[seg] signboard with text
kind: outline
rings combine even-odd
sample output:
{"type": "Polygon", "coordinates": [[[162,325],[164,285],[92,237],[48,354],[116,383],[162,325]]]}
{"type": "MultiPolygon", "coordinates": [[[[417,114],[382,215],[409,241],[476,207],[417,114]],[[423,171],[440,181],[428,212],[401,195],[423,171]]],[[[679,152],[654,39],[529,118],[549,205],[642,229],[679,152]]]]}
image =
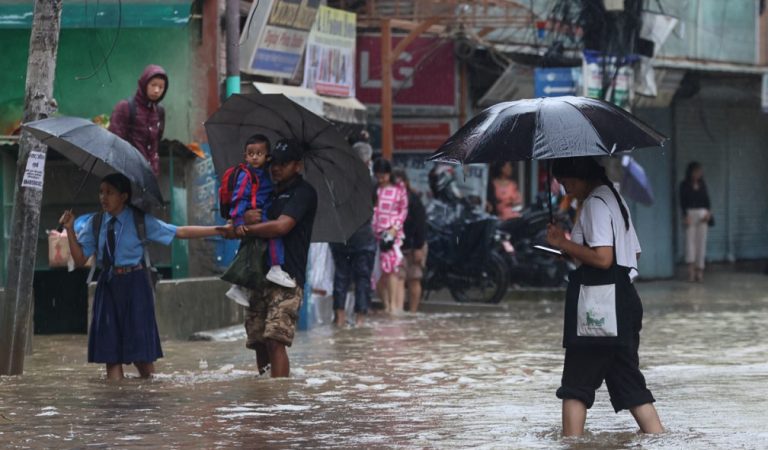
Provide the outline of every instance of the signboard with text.
{"type": "Polygon", "coordinates": [[[247,58],[242,62],[248,63],[240,68],[246,73],[283,78],[293,78],[300,65],[309,33],[320,5],[320,0],[273,0],[271,4],[263,1],[254,2],[242,39],[249,42],[241,42],[241,60],[244,52],[247,58]]]}
{"type": "Polygon", "coordinates": [[[355,97],[355,83],[354,76],[355,70],[356,14],[324,6],[320,6],[317,16],[309,36],[306,54],[304,74],[304,86],[322,95],[345,97],[355,97]]]}
{"type": "MultiPolygon", "coordinates": [[[[456,111],[457,95],[457,80],[456,65],[452,42],[436,37],[420,37],[408,46],[392,66],[392,78],[393,106],[395,110],[427,109],[432,111],[441,110],[452,113],[456,111]]],[[[357,82],[356,95],[359,100],[368,105],[379,105],[381,100],[381,36],[377,35],[360,35],[357,39],[357,82]]],[[[392,47],[402,40],[403,36],[392,36],[392,47]]]]}
{"type": "Polygon", "coordinates": [[[606,62],[598,52],[590,51],[584,51],[583,66],[583,96],[606,100],[626,110],[630,110],[634,73],[631,64],[633,60],[624,60],[617,70],[617,57],[609,57],[606,62]],[[607,88],[608,92],[603,96],[604,71],[611,81],[607,88]]]}

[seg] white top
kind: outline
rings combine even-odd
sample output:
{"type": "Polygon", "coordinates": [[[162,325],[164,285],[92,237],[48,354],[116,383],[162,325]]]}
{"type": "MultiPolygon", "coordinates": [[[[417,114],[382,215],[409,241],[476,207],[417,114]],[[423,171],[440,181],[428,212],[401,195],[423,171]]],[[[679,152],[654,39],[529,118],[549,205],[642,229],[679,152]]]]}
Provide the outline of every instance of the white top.
{"type": "Polygon", "coordinates": [[[593,190],[584,202],[579,218],[572,231],[571,241],[593,247],[614,246],[614,234],[616,238],[615,243],[616,261],[619,266],[631,268],[630,277],[633,281],[638,276],[636,255],[642,251],[628,209],[629,229],[625,228],[623,217],[616,197],[608,186],[602,185],[593,190]]]}

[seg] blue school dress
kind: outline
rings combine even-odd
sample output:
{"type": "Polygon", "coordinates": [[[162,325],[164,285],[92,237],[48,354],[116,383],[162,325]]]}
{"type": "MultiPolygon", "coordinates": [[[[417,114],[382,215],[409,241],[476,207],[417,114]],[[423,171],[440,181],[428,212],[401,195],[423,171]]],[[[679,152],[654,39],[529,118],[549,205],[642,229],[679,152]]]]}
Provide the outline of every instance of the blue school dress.
{"type": "MultiPolygon", "coordinates": [[[[133,212],[129,206],[115,217],[104,211],[98,239],[93,234],[93,218],[88,219],[76,237],[86,257],[96,254],[97,265],[103,268],[97,282],[88,345],[88,362],[114,364],[130,364],[136,362],[152,362],[163,356],[155,316],[153,288],[147,272],[140,269],[144,252],[134,221],[133,212]],[[111,227],[114,231],[114,255],[107,244],[107,233],[111,227]]],[[[146,237],[150,241],[169,245],[175,236],[177,227],[145,214],[146,237]]]]}

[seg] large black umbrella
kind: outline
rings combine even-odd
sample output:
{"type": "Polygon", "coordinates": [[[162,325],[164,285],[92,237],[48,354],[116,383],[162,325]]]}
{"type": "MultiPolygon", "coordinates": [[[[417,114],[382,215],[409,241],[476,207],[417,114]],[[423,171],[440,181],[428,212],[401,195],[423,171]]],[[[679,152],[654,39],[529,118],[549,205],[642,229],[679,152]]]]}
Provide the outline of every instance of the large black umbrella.
{"type": "Polygon", "coordinates": [[[472,119],[445,142],[429,159],[435,161],[455,163],[483,163],[583,156],[604,156],[636,148],[661,146],[667,138],[637,118],[615,105],[600,100],[583,97],[557,97],[530,99],[500,103],[483,111],[472,119]]]}
{"type": "Polygon", "coordinates": [[[316,189],[318,196],[318,207],[311,239],[316,242],[344,242],[372,215],[372,182],[367,168],[351,148],[344,137],[331,123],[299,105],[281,94],[238,94],[230,97],[205,123],[215,169],[220,178],[229,167],[243,162],[244,144],[249,137],[256,133],[265,134],[273,143],[280,138],[295,138],[304,144],[304,177],[316,189]]]}
{"type": "Polygon", "coordinates": [[[153,205],[162,205],[163,199],[156,179],[146,159],[136,148],[121,138],[100,126],[86,119],[75,117],[60,116],[26,123],[22,127],[45,144],[91,174],[101,177],[117,172],[124,174],[132,183],[132,203],[146,211],[153,205]]]}
{"type": "MultiPolygon", "coordinates": [[[[596,156],[606,156],[639,148],[663,146],[666,137],[626,111],[608,102],[584,97],[563,96],[557,97],[530,99],[499,103],[481,112],[455,133],[435,152],[430,156],[428,160],[455,163],[488,163],[500,161],[540,160],[567,157],[596,156]]],[[[550,217],[552,216],[552,205],[549,201],[550,217]]]]}

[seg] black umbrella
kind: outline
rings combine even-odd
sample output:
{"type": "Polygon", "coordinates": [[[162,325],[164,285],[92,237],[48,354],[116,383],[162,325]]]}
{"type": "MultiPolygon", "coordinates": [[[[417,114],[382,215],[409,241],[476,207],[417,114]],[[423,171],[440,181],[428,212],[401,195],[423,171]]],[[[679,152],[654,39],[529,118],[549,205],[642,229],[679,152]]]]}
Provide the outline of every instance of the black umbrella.
{"type": "Polygon", "coordinates": [[[372,182],[367,168],[351,148],[344,137],[331,123],[299,105],[281,94],[238,94],[230,97],[205,123],[215,169],[220,178],[229,167],[243,162],[244,144],[249,137],[256,133],[265,134],[273,143],[280,138],[295,138],[304,144],[304,177],[316,189],[318,196],[318,207],[312,237],[313,242],[344,242],[372,215],[372,182]]]}
{"type": "Polygon", "coordinates": [[[455,163],[482,163],[583,156],[604,156],[636,148],[661,146],[667,138],[637,118],[615,105],[600,100],[583,97],[557,97],[530,99],[500,103],[483,111],[472,119],[445,142],[429,159],[435,161],[455,163]]]}
{"type": "Polygon", "coordinates": [[[529,99],[500,103],[481,112],[455,133],[435,152],[430,156],[428,160],[455,163],[487,163],[501,161],[535,160],[585,156],[605,156],[638,148],[663,146],[666,137],[626,111],[610,103],[595,99],[583,97],[564,96],[560,97],[529,99]]]}
{"type": "Polygon", "coordinates": [[[163,199],[156,179],[146,159],[135,147],[104,128],[86,119],[75,117],[61,116],[27,123],[21,126],[45,144],[88,172],[77,191],[77,197],[89,173],[101,177],[117,172],[124,174],[132,183],[132,204],[147,211],[153,205],[162,205],[163,199]]]}

